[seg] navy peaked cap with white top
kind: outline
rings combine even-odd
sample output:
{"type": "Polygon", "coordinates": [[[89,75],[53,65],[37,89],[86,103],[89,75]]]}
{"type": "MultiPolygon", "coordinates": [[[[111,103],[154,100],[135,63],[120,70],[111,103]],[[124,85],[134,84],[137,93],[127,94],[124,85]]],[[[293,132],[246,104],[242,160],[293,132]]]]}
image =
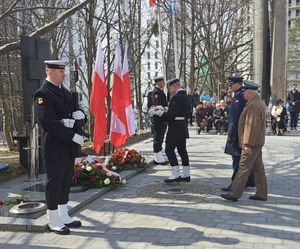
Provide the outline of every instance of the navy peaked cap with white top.
{"type": "Polygon", "coordinates": [[[167,80],[167,85],[170,86],[178,82],[179,82],[181,81],[177,78],[173,78],[175,79],[172,79],[168,81],[167,80]]]}
{"type": "Polygon", "coordinates": [[[159,76],[154,78],[154,82],[163,81],[164,81],[164,76],[159,76]]]}
{"type": "Polygon", "coordinates": [[[231,84],[238,83],[242,83],[244,78],[241,76],[231,76],[227,78],[227,79],[230,85],[231,84]]]}
{"type": "Polygon", "coordinates": [[[60,69],[64,69],[67,64],[67,61],[61,60],[45,60],[44,63],[45,63],[47,68],[60,69]]]}

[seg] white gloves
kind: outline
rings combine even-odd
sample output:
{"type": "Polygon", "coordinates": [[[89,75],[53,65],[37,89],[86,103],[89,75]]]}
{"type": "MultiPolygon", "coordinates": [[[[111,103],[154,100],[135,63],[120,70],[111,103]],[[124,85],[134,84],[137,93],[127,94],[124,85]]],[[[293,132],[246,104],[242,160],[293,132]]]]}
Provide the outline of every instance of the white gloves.
{"type": "Polygon", "coordinates": [[[85,114],[80,110],[73,112],[72,115],[73,119],[78,120],[86,119],[85,118],[85,114]]]}
{"type": "Polygon", "coordinates": [[[164,111],[160,110],[158,110],[154,113],[158,116],[161,117],[163,115],[164,111]]]}
{"type": "Polygon", "coordinates": [[[155,115],[159,116],[160,118],[163,114],[163,113],[167,111],[167,109],[166,109],[167,107],[163,107],[160,105],[156,106],[151,106],[151,107],[148,112],[150,116],[151,117],[155,115]]]}
{"type": "Polygon", "coordinates": [[[66,128],[73,128],[75,123],[75,120],[73,119],[62,119],[61,121],[66,128]]]}
{"type": "Polygon", "coordinates": [[[153,105],[149,110],[148,112],[151,118],[152,116],[153,118],[153,116],[155,113],[155,108],[154,110],[153,105]]]}
{"type": "Polygon", "coordinates": [[[80,135],[76,133],[75,134],[72,140],[72,141],[80,145],[82,145],[84,143],[84,139],[83,136],[80,135]]]}

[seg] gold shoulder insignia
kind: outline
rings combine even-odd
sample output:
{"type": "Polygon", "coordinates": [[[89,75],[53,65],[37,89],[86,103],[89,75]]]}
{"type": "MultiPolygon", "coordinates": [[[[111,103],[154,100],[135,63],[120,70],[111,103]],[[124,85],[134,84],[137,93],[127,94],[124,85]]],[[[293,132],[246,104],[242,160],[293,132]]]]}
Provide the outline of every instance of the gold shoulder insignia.
{"type": "Polygon", "coordinates": [[[44,102],[43,98],[38,98],[37,103],[40,105],[42,105],[44,102]]]}

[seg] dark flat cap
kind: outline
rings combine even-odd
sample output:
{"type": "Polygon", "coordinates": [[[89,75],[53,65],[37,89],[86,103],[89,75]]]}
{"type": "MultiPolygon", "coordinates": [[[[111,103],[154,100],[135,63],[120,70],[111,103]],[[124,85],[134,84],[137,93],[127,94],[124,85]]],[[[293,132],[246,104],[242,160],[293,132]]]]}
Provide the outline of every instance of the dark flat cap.
{"type": "Polygon", "coordinates": [[[242,83],[244,78],[241,76],[231,76],[227,78],[227,79],[230,85],[231,84],[238,83],[242,83]]]}
{"type": "Polygon", "coordinates": [[[43,62],[45,63],[47,68],[60,69],[64,69],[67,64],[67,61],[61,60],[47,60],[43,62]]]}
{"type": "Polygon", "coordinates": [[[155,81],[153,82],[164,81],[164,76],[160,76],[156,77],[153,79],[155,81]]]}
{"type": "Polygon", "coordinates": [[[172,79],[168,81],[167,80],[167,85],[170,86],[180,81],[178,78],[173,78],[175,79],[172,79]]]}
{"type": "Polygon", "coordinates": [[[259,87],[261,87],[257,84],[251,81],[244,81],[243,84],[244,82],[243,89],[246,90],[258,90],[259,87]]]}

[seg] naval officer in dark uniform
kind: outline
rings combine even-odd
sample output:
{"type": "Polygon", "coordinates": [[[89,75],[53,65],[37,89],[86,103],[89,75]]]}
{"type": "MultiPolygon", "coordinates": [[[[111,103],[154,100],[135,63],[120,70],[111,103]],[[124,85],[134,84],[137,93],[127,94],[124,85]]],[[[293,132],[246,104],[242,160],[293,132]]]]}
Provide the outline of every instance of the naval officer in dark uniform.
{"type": "Polygon", "coordinates": [[[81,222],[73,220],[68,214],[67,207],[74,169],[74,164],[76,149],[76,145],[82,145],[85,139],[75,131],[75,122],[80,120],[85,119],[85,114],[81,111],[75,111],[71,94],[62,84],[65,78],[65,74],[64,70],[66,61],[54,60],[52,61],[45,61],[46,67],[46,73],[47,77],[42,86],[38,89],[34,95],[34,104],[36,117],[42,129],[42,149],[44,164],[46,168],[47,176],[46,191],[45,191],[47,207],[47,211],[49,222],[49,230],[59,234],[69,234],[69,227],[73,228],[81,226],[81,222]]]}
{"type": "Polygon", "coordinates": [[[163,90],[165,85],[164,77],[161,76],[154,78],[155,86],[154,90],[152,91],[151,96],[149,93],[148,102],[149,113],[152,117],[153,131],[153,147],[155,159],[155,164],[159,164],[164,165],[169,164],[165,157],[163,151],[162,146],[167,126],[165,120],[163,120],[162,116],[167,106],[167,99],[165,94],[163,90]]]}
{"type": "MultiPolygon", "coordinates": [[[[232,156],[232,164],[233,172],[229,186],[221,188],[224,191],[230,191],[232,183],[238,171],[240,163],[241,153],[241,149],[239,144],[238,133],[238,122],[241,114],[246,104],[244,97],[243,81],[243,77],[239,76],[232,76],[227,78],[231,87],[232,91],[234,94],[233,98],[229,107],[228,126],[228,134],[224,152],[232,156]]],[[[253,187],[254,183],[253,174],[250,174],[249,179],[247,185],[253,187]]]]}
{"type": "Polygon", "coordinates": [[[185,90],[181,88],[179,79],[175,78],[167,82],[172,94],[174,94],[169,103],[168,109],[166,113],[164,113],[163,118],[167,121],[168,125],[168,129],[166,139],[166,154],[169,160],[172,170],[171,176],[164,180],[168,183],[179,181],[183,181],[190,182],[190,172],[189,159],[188,154],[186,148],[186,140],[189,136],[188,129],[188,122],[190,103],[189,99],[185,90]],[[183,168],[181,174],[177,158],[175,151],[176,147],[181,159],[183,168]]]}

